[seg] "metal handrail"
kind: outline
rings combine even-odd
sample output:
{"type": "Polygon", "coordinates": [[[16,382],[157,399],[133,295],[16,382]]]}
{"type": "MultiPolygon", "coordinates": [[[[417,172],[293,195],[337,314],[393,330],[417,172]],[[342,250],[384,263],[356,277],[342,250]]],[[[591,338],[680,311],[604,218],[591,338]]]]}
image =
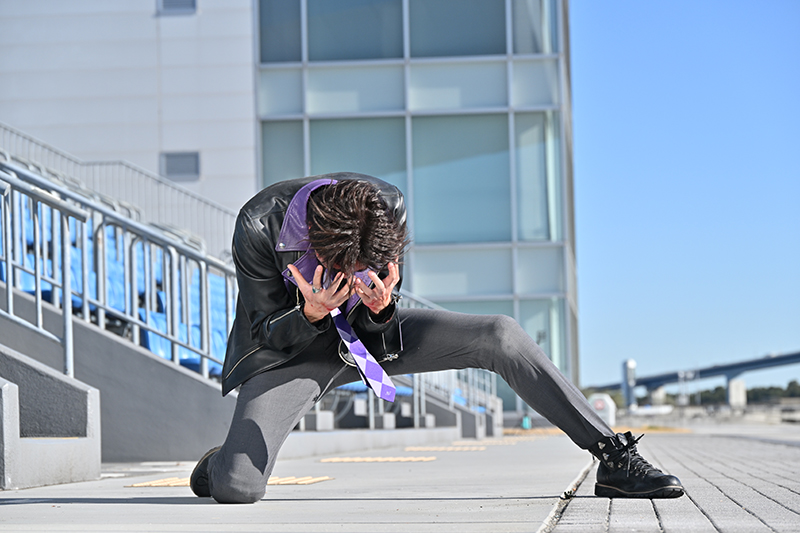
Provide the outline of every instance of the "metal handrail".
{"type": "MultiPolygon", "coordinates": [[[[54,287],[60,287],[62,291],[61,307],[71,306],[71,290],[66,288],[71,287],[71,263],[69,217],[84,225],[88,218],[88,212],[70,205],[49,193],[31,186],[4,169],[0,173],[0,183],[3,189],[2,194],[3,259],[6,275],[6,309],[0,311],[3,316],[60,343],[64,349],[64,371],[67,376],[74,377],[74,362],[72,316],[71,312],[62,312],[63,322],[63,330],[61,338],[45,330],[43,323],[41,288],[43,278],[40,264],[43,258],[41,254],[38,214],[40,204],[47,205],[57,213],[61,223],[61,279],[60,284],[55,278],[46,280],[54,287]],[[12,207],[15,195],[26,195],[33,203],[31,211],[34,221],[34,266],[32,271],[24,264],[27,250],[22,250],[12,232],[12,207]],[[14,301],[13,280],[19,271],[34,275],[35,309],[36,323],[32,324],[16,315],[14,309],[14,301]],[[12,255],[17,255],[18,263],[12,259],[12,255]]],[[[55,302],[58,306],[59,300],[54,297],[55,302]]],[[[21,240],[25,238],[20,231],[21,240]]]]}
{"type": "MultiPolygon", "coordinates": [[[[27,273],[35,276],[35,296],[41,309],[41,280],[60,288],[70,287],[69,295],[81,297],[83,319],[87,322],[95,321],[100,328],[107,328],[110,319],[122,321],[131,340],[138,344],[144,331],[160,336],[169,341],[172,361],[179,363],[181,351],[199,356],[201,374],[207,377],[209,373],[209,360],[221,365],[221,360],[213,355],[211,343],[211,318],[208,294],[211,273],[224,278],[226,303],[224,328],[226,334],[232,322],[233,306],[230,302],[236,296],[235,271],[229,265],[156,228],[131,219],[124,213],[119,213],[104,203],[45,179],[29,168],[15,162],[0,161],[0,175],[7,177],[13,189],[54,209],[54,213],[64,213],[83,222],[92,220],[94,261],[97,278],[96,294],[91,293],[89,281],[91,269],[89,265],[89,229],[84,225],[75,228],[76,236],[81,236],[76,243],[82,257],[81,274],[82,288],[79,294],[72,290],[70,255],[71,246],[69,226],[62,230],[62,253],[65,257],[60,281],[37,273],[43,245],[40,241],[41,222],[38,218],[38,204],[31,210],[36,241],[34,248],[36,256],[34,270],[27,268],[22,260],[10,261],[12,255],[7,253],[9,280],[13,282],[16,276],[27,273]],[[124,289],[123,305],[113,304],[106,284],[107,275],[112,265],[108,256],[117,250],[123,263],[124,289]],[[168,295],[165,299],[166,331],[161,330],[149,321],[152,314],[158,312],[157,288],[154,279],[156,266],[151,258],[162,255],[163,288],[168,295]],[[189,316],[190,297],[188,280],[196,269],[199,273],[199,324],[193,324],[189,316]],[[137,287],[137,250],[148,262],[143,267],[145,287],[137,287]],[[200,327],[200,346],[193,345],[192,326],[200,327]],[[116,250],[107,249],[107,230],[113,233],[116,250]],[[182,327],[186,327],[186,338],[182,338],[182,327]],[[181,280],[184,295],[179,298],[181,280]],[[139,302],[140,292],[144,292],[143,302],[139,302]],[[140,308],[145,315],[139,318],[140,308]]],[[[10,243],[23,240],[24,217],[17,213],[13,217],[20,220],[12,236],[10,221],[5,240],[10,243]]],[[[6,216],[11,217],[13,210],[10,203],[5,208],[6,216]]],[[[68,341],[71,337],[71,327],[64,330],[68,341]]],[[[71,354],[64,366],[69,369],[72,361],[71,354]]],[[[72,313],[63,313],[67,321],[72,319],[72,313]]],[[[13,302],[8,315],[13,314],[13,302]]]]}
{"type": "Polygon", "coordinates": [[[237,213],[162,177],[124,161],[85,162],[0,122],[0,153],[9,162],[12,157],[34,163],[45,173],[68,176],[94,191],[141,208],[144,221],[183,227],[192,233],[203,238],[212,255],[219,256],[229,247],[237,213]]]}
{"type": "MultiPolygon", "coordinates": [[[[0,161],[0,168],[17,174],[20,181],[24,180],[37,185],[41,193],[46,193],[44,187],[60,196],[71,200],[78,204],[90,205],[92,211],[101,214],[106,218],[113,220],[116,224],[144,236],[149,240],[167,246],[171,246],[181,253],[198,261],[206,261],[218,268],[234,275],[236,271],[220,259],[205,253],[165,234],[163,230],[136,221],[123,214],[96,202],[67,188],[59,186],[36,174],[29,169],[15,163],[0,161]]],[[[66,209],[70,209],[69,204],[64,202],[66,209]]],[[[50,194],[48,198],[58,198],[50,194]]]]}

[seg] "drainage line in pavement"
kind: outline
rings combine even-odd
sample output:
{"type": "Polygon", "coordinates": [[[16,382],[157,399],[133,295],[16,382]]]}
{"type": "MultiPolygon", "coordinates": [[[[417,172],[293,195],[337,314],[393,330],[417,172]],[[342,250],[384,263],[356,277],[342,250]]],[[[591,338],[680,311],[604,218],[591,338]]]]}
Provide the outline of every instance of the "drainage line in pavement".
{"type": "Polygon", "coordinates": [[[564,492],[559,498],[549,514],[537,531],[537,533],[549,533],[554,529],[579,487],[586,477],[594,465],[595,459],[593,456],[588,464],[581,470],[577,476],[568,486],[564,492]]]}

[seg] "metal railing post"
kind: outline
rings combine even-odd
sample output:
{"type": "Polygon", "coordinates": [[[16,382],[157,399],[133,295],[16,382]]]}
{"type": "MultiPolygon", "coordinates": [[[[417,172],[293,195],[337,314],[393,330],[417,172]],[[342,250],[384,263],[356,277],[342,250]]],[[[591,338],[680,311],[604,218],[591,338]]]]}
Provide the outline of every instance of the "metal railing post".
{"type": "Polygon", "coordinates": [[[61,262],[62,274],[62,305],[63,327],[63,341],[65,353],[65,374],[70,377],[74,377],[73,344],[71,284],[71,247],[69,225],[69,218],[65,213],[61,215],[61,232],[62,242],[61,246],[62,258],[61,262]]]}
{"type": "MultiPolygon", "coordinates": [[[[180,326],[179,303],[179,291],[180,287],[178,274],[179,270],[179,260],[177,252],[173,247],[169,247],[169,251],[170,259],[169,263],[170,267],[169,276],[164,273],[164,279],[169,281],[167,288],[167,315],[172,324],[173,331],[178,331],[180,326]]],[[[179,348],[174,342],[171,346],[172,350],[171,356],[174,363],[179,365],[180,361],[180,355],[179,348]]]]}
{"type": "MultiPolygon", "coordinates": [[[[89,301],[90,293],[90,289],[89,285],[90,281],[89,273],[90,271],[88,261],[89,257],[88,252],[88,229],[92,219],[91,216],[81,227],[80,236],[81,234],[81,265],[82,287],[82,314],[85,322],[91,322],[89,301]]],[[[76,225],[76,231],[78,229],[76,225]]]]}
{"type": "MultiPolygon", "coordinates": [[[[200,363],[201,374],[204,378],[208,378],[209,374],[208,367],[208,356],[211,352],[210,341],[210,322],[209,299],[209,284],[207,264],[204,262],[200,262],[199,280],[200,286],[200,322],[201,344],[202,353],[200,363]]],[[[187,329],[189,344],[191,344],[191,324],[187,324],[187,329]]]]}
{"type": "Polygon", "coordinates": [[[97,310],[97,324],[101,329],[105,329],[105,308],[108,304],[108,296],[106,290],[107,257],[105,235],[107,225],[101,215],[100,222],[94,230],[94,257],[97,275],[97,298],[100,304],[97,310]]]}
{"type": "Polygon", "coordinates": [[[36,319],[36,326],[43,329],[43,316],[41,290],[41,263],[43,259],[41,252],[41,237],[39,223],[39,218],[37,202],[33,202],[37,209],[32,209],[32,213],[34,236],[34,292],[36,319]]]}
{"type": "Polygon", "coordinates": [[[374,395],[367,391],[368,410],[369,424],[369,430],[375,430],[375,414],[374,399],[374,395]]]}
{"type": "Polygon", "coordinates": [[[13,316],[13,298],[12,249],[11,206],[11,190],[9,185],[5,181],[0,181],[0,192],[2,196],[3,212],[2,210],[3,222],[3,239],[4,243],[3,252],[3,260],[5,264],[6,298],[7,312],[13,316]]]}
{"type": "Polygon", "coordinates": [[[413,413],[414,427],[419,429],[420,425],[420,375],[415,373],[412,377],[413,389],[413,413]]]}

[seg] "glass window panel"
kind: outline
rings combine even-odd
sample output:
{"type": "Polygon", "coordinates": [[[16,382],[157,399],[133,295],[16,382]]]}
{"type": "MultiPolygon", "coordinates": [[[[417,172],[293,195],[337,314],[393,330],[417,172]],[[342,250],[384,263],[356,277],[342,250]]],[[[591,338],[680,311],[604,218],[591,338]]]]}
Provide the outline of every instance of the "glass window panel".
{"type": "Polygon", "coordinates": [[[348,113],[370,111],[401,110],[404,108],[404,83],[402,66],[314,68],[309,69],[307,103],[309,113],[348,113]]]}
{"type": "Polygon", "coordinates": [[[300,0],[260,0],[259,8],[260,26],[260,63],[275,62],[301,62],[301,25],[300,0]]]}
{"type": "Polygon", "coordinates": [[[499,376],[498,375],[496,395],[503,401],[503,411],[507,412],[512,411],[517,411],[521,417],[523,410],[523,406],[527,405],[522,401],[504,379],[499,376]]]}
{"type": "Polygon", "coordinates": [[[440,109],[454,109],[476,107],[507,106],[507,82],[506,63],[485,63],[444,65],[440,64],[415,65],[411,66],[409,96],[409,105],[411,110],[440,109]]]}
{"type": "Polygon", "coordinates": [[[304,173],[303,156],[303,127],[301,121],[262,122],[262,149],[263,185],[267,186],[284,180],[303,177],[304,173]]]}
{"type": "MultiPolygon", "coordinates": [[[[556,241],[563,239],[563,223],[562,219],[563,191],[566,181],[562,171],[561,160],[561,114],[550,110],[547,114],[547,135],[546,139],[547,153],[548,201],[550,207],[549,212],[550,239],[556,241]]],[[[573,202],[570,197],[568,210],[572,208],[573,202]]]]}
{"type": "Polygon", "coordinates": [[[513,0],[512,9],[514,54],[549,54],[558,51],[556,5],[554,0],[513,0]]]}
{"type": "Polygon", "coordinates": [[[310,121],[310,139],[311,171],[313,175],[343,171],[359,172],[381,178],[404,191],[406,182],[405,122],[403,118],[346,119],[316,120],[310,121]]]}
{"type": "Polygon", "coordinates": [[[410,0],[410,54],[414,57],[481,55],[506,54],[505,7],[505,0],[410,0]]]}
{"type": "Polygon", "coordinates": [[[415,250],[412,274],[413,292],[431,300],[437,297],[473,295],[512,293],[511,260],[511,251],[506,249],[461,250],[415,250]]]}
{"type": "Polygon", "coordinates": [[[402,13],[402,0],[308,0],[308,17],[309,61],[393,58],[403,58],[402,13]]]}
{"type": "Polygon", "coordinates": [[[530,61],[515,61],[513,65],[512,101],[514,107],[559,105],[558,76],[558,68],[555,60],[534,60],[530,61]]]}
{"type": "Polygon", "coordinates": [[[567,314],[570,328],[569,333],[569,337],[571,345],[571,349],[567,354],[567,365],[569,368],[567,375],[573,382],[578,383],[579,378],[576,365],[572,365],[573,361],[578,362],[580,357],[579,350],[578,327],[577,318],[571,307],[565,306],[567,309],[567,314]]]}
{"type": "Polygon", "coordinates": [[[459,116],[415,117],[412,122],[414,173],[414,239],[420,243],[507,241],[511,238],[509,167],[507,115],[469,115],[459,116]]]}
{"type": "Polygon", "coordinates": [[[513,317],[513,302],[510,300],[493,300],[489,301],[471,301],[449,302],[435,302],[449,310],[462,313],[486,315],[492,315],[501,314],[513,317]]]}
{"type": "Polygon", "coordinates": [[[547,248],[520,248],[518,252],[518,261],[516,274],[517,278],[517,290],[521,293],[544,293],[561,292],[565,290],[564,276],[563,249],[559,247],[547,248]]]}
{"type": "Polygon", "coordinates": [[[566,373],[568,369],[565,350],[565,328],[563,299],[555,298],[553,299],[531,300],[524,300],[520,302],[520,323],[525,330],[542,349],[562,372],[566,373]]]}
{"type": "Polygon", "coordinates": [[[516,169],[519,225],[518,226],[519,238],[523,240],[548,240],[549,234],[547,180],[547,166],[545,138],[546,117],[544,113],[515,114],[515,129],[516,169]]]}
{"type": "Polygon", "coordinates": [[[259,114],[264,115],[270,115],[296,113],[302,113],[302,74],[300,69],[269,69],[260,71],[260,79],[258,101],[259,99],[259,114]]]}

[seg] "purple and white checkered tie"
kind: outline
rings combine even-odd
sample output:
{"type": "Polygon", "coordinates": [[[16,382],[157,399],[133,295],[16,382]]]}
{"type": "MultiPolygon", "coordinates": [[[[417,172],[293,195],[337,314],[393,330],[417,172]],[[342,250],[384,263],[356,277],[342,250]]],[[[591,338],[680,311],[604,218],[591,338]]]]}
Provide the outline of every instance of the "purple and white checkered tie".
{"type": "Polygon", "coordinates": [[[393,403],[395,397],[396,387],[380,365],[368,351],[353,331],[345,317],[338,308],[331,312],[335,325],[342,339],[355,360],[357,368],[364,384],[368,387],[380,398],[393,403]]]}

